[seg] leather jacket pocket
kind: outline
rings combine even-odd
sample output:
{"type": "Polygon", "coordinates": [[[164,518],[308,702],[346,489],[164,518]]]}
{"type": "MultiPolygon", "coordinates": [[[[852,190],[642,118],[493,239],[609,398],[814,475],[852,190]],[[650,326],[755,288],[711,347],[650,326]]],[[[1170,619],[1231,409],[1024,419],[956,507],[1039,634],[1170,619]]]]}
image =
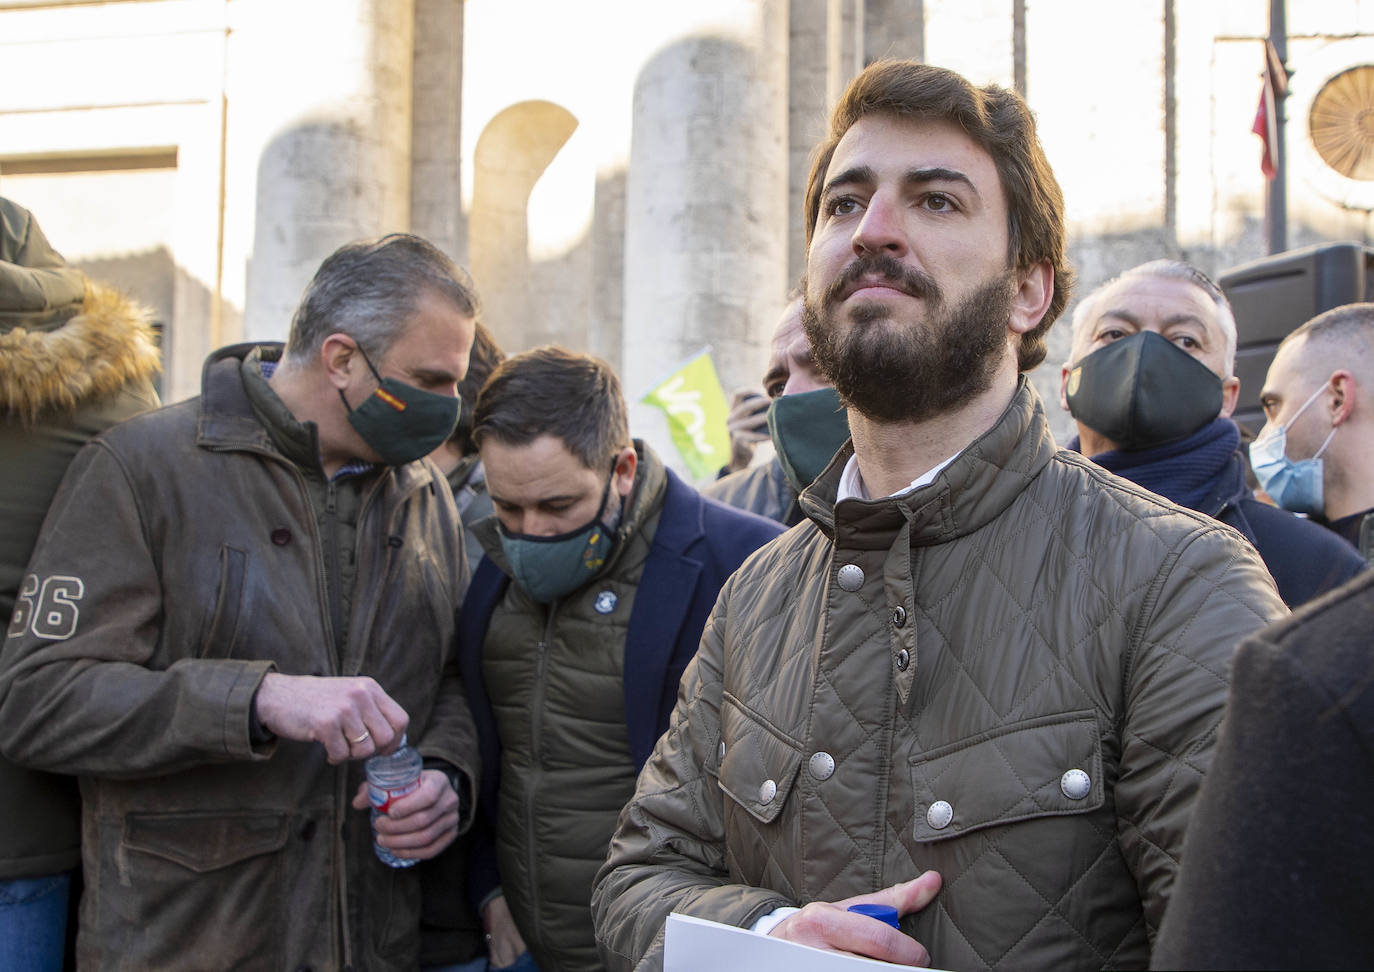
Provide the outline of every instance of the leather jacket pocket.
{"type": "Polygon", "coordinates": [[[201,646],[201,658],[233,658],[241,613],[247,565],[247,555],[245,551],[226,544],[220,548],[220,567],[215,606],[201,646]]]}
{"type": "Polygon", "coordinates": [[[122,928],[143,929],[142,939],[134,951],[151,964],[175,968],[214,956],[235,955],[240,967],[275,968],[282,964],[281,950],[285,937],[282,860],[289,833],[289,817],[279,812],[225,810],[126,814],[118,855],[119,888],[101,888],[101,904],[119,912],[122,928]]]}
{"type": "Polygon", "coordinates": [[[801,747],[726,694],[721,704],[721,741],[724,756],[719,758],[718,783],[723,792],[759,822],[769,823],[776,819],[792,790],[802,758],[801,747]]]}
{"type": "Polygon", "coordinates": [[[953,838],[985,828],[1040,817],[1076,814],[1101,808],[1105,798],[1100,735],[1094,710],[1084,710],[1028,720],[981,734],[926,753],[910,762],[915,805],[914,837],[917,841],[932,842],[953,838]]]}

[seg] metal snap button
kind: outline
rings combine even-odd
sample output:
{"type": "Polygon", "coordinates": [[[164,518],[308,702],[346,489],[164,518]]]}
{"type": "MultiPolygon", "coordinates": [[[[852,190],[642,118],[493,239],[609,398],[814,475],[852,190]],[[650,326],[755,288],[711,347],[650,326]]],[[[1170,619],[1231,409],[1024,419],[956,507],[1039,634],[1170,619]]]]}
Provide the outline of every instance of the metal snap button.
{"type": "Polygon", "coordinates": [[[1081,800],[1088,796],[1091,790],[1092,782],[1090,776],[1079,768],[1066,771],[1062,776],[1060,782],[1060,787],[1065,796],[1074,800],[1081,800]]]}
{"type": "Polygon", "coordinates": [[[896,665],[899,671],[903,672],[908,668],[910,661],[910,655],[908,650],[904,648],[899,650],[896,656],[896,665]]]}
{"type": "Polygon", "coordinates": [[[905,625],[907,618],[907,614],[905,610],[901,605],[894,608],[892,615],[892,622],[895,627],[900,628],[905,625]]]}
{"type": "Polygon", "coordinates": [[[777,789],[776,783],[770,779],[763,782],[759,789],[759,799],[761,803],[766,805],[772,801],[776,795],[777,789]]]}
{"type": "Polygon", "coordinates": [[[865,577],[863,570],[855,564],[847,564],[839,568],[837,579],[840,587],[847,592],[856,592],[862,587],[865,577]]]}
{"type": "Polygon", "coordinates": [[[926,815],[927,822],[932,829],[940,830],[944,829],[952,822],[953,814],[953,808],[949,802],[941,800],[931,804],[926,815]]]}
{"type": "Polygon", "coordinates": [[[814,778],[822,781],[828,779],[833,773],[835,769],[835,762],[831,755],[820,750],[811,756],[809,762],[809,770],[814,778]]]}

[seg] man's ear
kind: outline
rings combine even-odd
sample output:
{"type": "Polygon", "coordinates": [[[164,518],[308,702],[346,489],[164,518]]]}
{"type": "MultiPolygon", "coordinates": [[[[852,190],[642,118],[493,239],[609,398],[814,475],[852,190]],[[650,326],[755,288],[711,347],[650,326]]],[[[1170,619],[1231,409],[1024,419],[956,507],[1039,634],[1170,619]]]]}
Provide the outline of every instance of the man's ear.
{"type": "Polygon", "coordinates": [[[1339,425],[1349,420],[1356,407],[1359,389],[1352,373],[1347,370],[1338,370],[1332,374],[1328,380],[1328,410],[1330,419],[1333,426],[1339,425]]]}
{"type": "Polygon", "coordinates": [[[353,379],[355,369],[362,364],[357,345],[352,337],[341,333],[333,333],[324,339],[319,353],[321,366],[328,380],[336,389],[346,389],[353,379]]]}
{"type": "Polygon", "coordinates": [[[627,496],[633,487],[638,461],[637,453],[633,447],[625,447],[618,453],[612,478],[614,490],[622,497],[627,496]]]}
{"type": "Polygon", "coordinates": [[[1222,380],[1222,395],[1223,399],[1219,417],[1228,418],[1233,414],[1238,402],[1240,386],[1240,381],[1238,377],[1233,376],[1222,380]]]}
{"type": "Polygon", "coordinates": [[[1059,392],[1059,399],[1061,406],[1066,412],[1069,411],[1069,405],[1067,399],[1067,386],[1068,380],[1071,370],[1069,362],[1065,362],[1061,367],[1061,378],[1059,392]]]}
{"type": "Polygon", "coordinates": [[[1024,271],[1018,272],[1015,277],[1017,285],[1011,306],[1010,328],[1014,333],[1024,334],[1032,330],[1040,323],[1048,309],[1053,298],[1054,282],[1053,268],[1048,260],[1041,260],[1024,271]]]}

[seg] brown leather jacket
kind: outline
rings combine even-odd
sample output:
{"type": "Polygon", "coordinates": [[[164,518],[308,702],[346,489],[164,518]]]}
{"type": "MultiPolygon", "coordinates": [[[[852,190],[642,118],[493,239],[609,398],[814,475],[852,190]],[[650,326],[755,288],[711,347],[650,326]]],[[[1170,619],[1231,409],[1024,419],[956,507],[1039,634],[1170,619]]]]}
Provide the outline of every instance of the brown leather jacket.
{"type": "Polygon", "coordinates": [[[325,598],[325,561],[303,471],[283,458],[245,396],[238,347],[217,352],[206,365],[202,396],[135,419],[103,435],[77,455],[62,485],[24,581],[31,612],[17,611],[0,659],[0,715],[7,757],[82,778],[85,881],[77,957],[83,968],[413,969],[418,963],[419,877],[384,865],[373,856],[368,815],[349,806],[361,778],[361,765],[329,766],[321,746],[287,741],[255,745],[249,731],[253,696],[264,674],[370,675],[410,713],[410,740],[424,754],[475,775],[472,724],[453,664],[454,614],[466,583],[461,529],[447,484],[428,461],[381,471],[365,493],[356,535],[356,581],[346,642],[337,655],[325,598]]]}
{"type": "Polygon", "coordinates": [[[1286,612],[1262,563],[1240,536],[1214,520],[1171,504],[1055,446],[1034,389],[1025,380],[1001,419],[926,486],[898,498],[833,503],[847,447],[802,498],[810,519],[757,553],[727,582],[683,686],[674,716],[627,805],[592,899],[599,946],[610,969],[660,968],[664,919],[673,910],[746,927],[777,907],[871,892],[935,868],[945,881],[935,902],[901,926],[930,949],[933,967],[954,969],[1143,967],[1172,884],[1188,816],[1211,753],[1226,693],[1228,659],[1238,638],[1286,612]]]}

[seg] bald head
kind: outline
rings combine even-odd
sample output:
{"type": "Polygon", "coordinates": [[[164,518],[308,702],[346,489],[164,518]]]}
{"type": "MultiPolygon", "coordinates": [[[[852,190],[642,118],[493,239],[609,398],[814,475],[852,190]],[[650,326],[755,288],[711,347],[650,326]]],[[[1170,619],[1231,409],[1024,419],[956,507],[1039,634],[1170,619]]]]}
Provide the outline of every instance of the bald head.
{"type": "Polygon", "coordinates": [[[1322,380],[1333,371],[1342,368],[1350,370],[1365,387],[1374,387],[1374,303],[1354,303],[1326,311],[1291,332],[1280,345],[1280,351],[1288,347],[1294,354],[1294,365],[1306,375],[1316,380],[1322,380]]]}
{"type": "Polygon", "coordinates": [[[771,338],[768,367],[763,380],[763,388],[770,399],[831,387],[831,382],[821,373],[812,357],[809,343],[802,326],[803,297],[798,296],[786,306],[771,338]]]}
{"type": "Polygon", "coordinates": [[[1323,454],[1324,515],[1333,520],[1374,507],[1374,303],[1358,303],[1327,311],[1293,331],[1281,344],[1268,371],[1260,398],[1267,421],[1259,436],[1262,440],[1281,427],[1285,430],[1285,455],[1295,462],[1323,454]]]}

